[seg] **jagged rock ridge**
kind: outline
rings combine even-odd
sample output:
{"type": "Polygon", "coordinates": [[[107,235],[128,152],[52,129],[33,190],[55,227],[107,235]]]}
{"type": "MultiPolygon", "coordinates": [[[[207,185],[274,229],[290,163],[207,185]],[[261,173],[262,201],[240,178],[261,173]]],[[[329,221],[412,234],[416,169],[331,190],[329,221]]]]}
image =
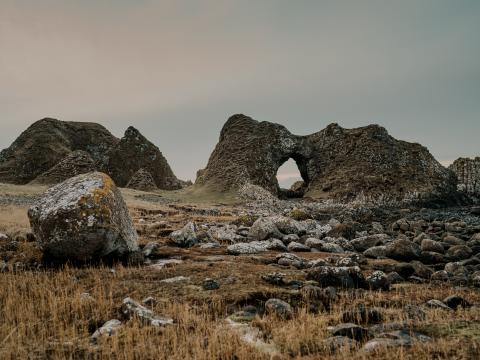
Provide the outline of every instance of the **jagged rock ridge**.
{"type": "Polygon", "coordinates": [[[196,187],[212,191],[226,191],[236,190],[245,183],[261,186],[278,195],[279,189],[276,173],[279,167],[290,158],[295,160],[306,186],[304,196],[319,199],[355,200],[359,198],[370,199],[389,199],[398,201],[413,198],[425,198],[446,196],[455,191],[456,182],[454,174],[436,161],[426,148],[420,145],[397,140],[390,136],[384,128],[377,125],[371,125],[354,129],[345,129],[336,124],[331,124],[319,132],[306,136],[293,135],[282,125],[266,122],[259,122],[247,116],[239,114],[228,119],[221,131],[219,142],[210,157],[207,167],[199,172],[196,182],[196,187]]]}
{"type": "Polygon", "coordinates": [[[19,136],[10,147],[0,152],[0,182],[23,184],[31,182],[46,184],[58,183],[72,176],[96,170],[104,171],[113,178],[117,185],[122,187],[127,185],[131,179],[141,168],[150,173],[154,181],[154,186],[163,189],[177,189],[182,187],[184,183],[176,178],[167,161],[157,147],[149,141],[135,128],[129,127],[122,139],[118,139],[102,126],[94,123],[76,122],[67,122],[49,118],[45,118],[34,123],[19,136]]]}
{"type": "Polygon", "coordinates": [[[176,178],[167,161],[159,149],[149,141],[136,129],[130,126],[126,131],[123,138],[107,152],[104,167],[104,171],[110,175],[117,185],[123,187],[127,185],[129,181],[136,172],[142,168],[150,173],[157,187],[161,189],[165,189],[170,190],[182,188],[182,183],[176,178]]]}

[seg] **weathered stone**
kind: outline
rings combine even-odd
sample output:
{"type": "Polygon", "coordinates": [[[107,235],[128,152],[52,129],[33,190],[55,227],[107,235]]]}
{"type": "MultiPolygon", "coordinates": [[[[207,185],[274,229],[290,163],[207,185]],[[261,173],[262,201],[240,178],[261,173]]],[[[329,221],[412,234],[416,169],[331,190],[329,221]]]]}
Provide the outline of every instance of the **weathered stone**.
{"type": "Polygon", "coordinates": [[[387,247],[384,245],[380,245],[382,246],[375,246],[368,249],[363,252],[363,255],[370,258],[377,258],[377,259],[381,258],[385,258],[387,254],[387,247]]]}
{"type": "Polygon", "coordinates": [[[446,257],[450,259],[450,260],[457,261],[467,259],[471,257],[472,255],[472,251],[468,246],[464,245],[456,245],[449,248],[446,253],[446,257]]]}
{"type": "Polygon", "coordinates": [[[172,232],[169,237],[170,241],[176,245],[180,247],[190,247],[198,243],[198,238],[196,232],[196,227],[194,222],[188,222],[182,229],[172,232]]]}
{"type": "Polygon", "coordinates": [[[293,313],[291,306],[286,302],[282,300],[274,298],[267,300],[265,304],[265,310],[268,312],[285,319],[288,319],[292,317],[293,313]]]}
{"type": "Polygon", "coordinates": [[[384,234],[376,234],[374,235],[370,235],[354,239],[349,242],[352,244],[356,251],[362,252],[370,248],[375,246],[384,245],[390,238],[388,235],[384,234]]]}
{"type": "Polygon", "coordinates": [[[82,261],[99,258],[109,255],[124,255],[138,250],[137,235],[123,198],[113,182],[107,175],[97,172],[79,175],[51,188],[29,209],[28,214],[32,230],[40,246],[46,255],[56,259],[82,261]]]}
{"type": "Polygon", "coordinates": [[[360,341],[364,341],[371,337],[369,330],[358,325],[351,323],[343,323],[345,324],[340,324],[333,327],[331,331],[333,336],[346,336],[355,340],[360,341]]]}
{"type": "Polygon", "coordinates": [[[373,290],[378,290],[380,289],[385,290],[389,290],[390,288],[390,282],[388,278],[384,272],[380,271],[376,271],[371,274],[371,275],[367,276],[366,281],[369,288],[373,290]]]}
{"type": "Polygon", "coordinates": [[[270,241],[254,241],[247,243],[238,243],[227,246],[227,252],[230,254],[235,255],[250,254],[254,254],[264,252],[268,250],[268,246],[272,245],[270,241]]]}
{"type": "Polygon", "coordinates": [[[202,286],[204,290],[215,290],[219,288],[220,287],[219,283],[215,280],[210,278],[208,278],[203,281],[202,286]]]}
{"type": "Polygon", "coordinates": [[[332,286],[346,288],[366,288],[366,283],[365,279],[359,267],[344,267],[322,266],[318,266],[309,270],[307,274],[307,279],[316,281],[323,287],[332,286]]]}
{"type": "Polygon", "coordinates": [[[437,308],[451,311],[452,309],[446,305],[441,301],[436,299],[432,299],[428,301],[427,301],[426,305],[432,308],[437,308]]]}
{"type": "Polygon", "coordinates": [[[408,240],[402,239],[397,239],[386,245],[386,253],[387,257],[397,260],[404,260],[408,261],[417,259],[420,255],[420,247],[416,244],[408,240]]]}
{"type": "Polygon", "coordinates": [[[424,251],[435,252],[444,254],[444,248],[442,244],[440,242],[429,239],[423,239],[421,243],[421,250],[424,251]]]}
{"type": "Polygon", "coordinates": [[[277,255],[276,259],[278,264],[284,266],[292,266],[299,269],[302,269],[306,267],[307,263],[304,259],[294,254],[285,253],[277,255]]]}
{"type": "Polygon", "coordinates": [[[115,334],[122,325],[120,321],[116,319],[112,319],[103,324],[103,325],[94,332],[91,338],[94,340],[96,340],[102,336],[109,337],[115,334]]]}
{"type": "Polygon", "coordinates": [[[171,325],[174,323],[173,319],[156,315],[153,311],[148,309],[132,299],[128,297],[123,300],[122,305],[122,311],[123,315],[129,318],[135,317],[145,324],[155,326],[157,327],[162,326],[171,325]]]}
{"type": "Polygon", "coordinates": [[[294,252],[308,252],[311,250],[310,247],[307,246],[303,244],[296,242],[290,242],[287,247],[288,250],[294,252]]]}

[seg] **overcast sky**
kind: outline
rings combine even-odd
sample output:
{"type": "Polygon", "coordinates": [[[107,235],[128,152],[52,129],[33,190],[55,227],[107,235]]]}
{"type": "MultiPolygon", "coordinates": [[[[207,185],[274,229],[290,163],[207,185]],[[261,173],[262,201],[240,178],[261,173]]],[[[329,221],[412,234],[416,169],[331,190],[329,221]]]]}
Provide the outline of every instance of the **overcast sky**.
{"type": "Polygon", "coordinates": [[[0,148],[7,147],[31,122],[47,116],[70,121],[89,121],[101,123],[119,137],[129,125],[133,125],[160,148],[178,177],[193,180],[197,169],[204,167],[218,139],[220,129],[228,117],[235,113],[244,113],[257,119],[282,123],[294,133],[302,135],[315,132],[334,121],[347,128],[376,123],[384,125],[394,137],[426,145],[437,159],[446,163],[460,156],[480,155],[480,0],[271,0],[208,1],[98,0],[0,0],[0,148]]]}

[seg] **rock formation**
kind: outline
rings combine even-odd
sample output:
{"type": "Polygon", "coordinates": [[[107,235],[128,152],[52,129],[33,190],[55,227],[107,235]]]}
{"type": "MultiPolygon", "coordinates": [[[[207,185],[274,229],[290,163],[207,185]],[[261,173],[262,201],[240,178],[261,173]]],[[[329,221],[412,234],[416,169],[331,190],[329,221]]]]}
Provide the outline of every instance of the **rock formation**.
{"type": "Polygon", "coordinates": [[[128,183],[126,187],[129,188],[144,191],[149,191],[157,189],[155,182],[151,174],[145,169],[141,168],[134,174],[128,183]]]}
{"type": "Polygon", "coordinates": [[[354,129],[345,129],[336,124],[331,124],[319,132],[306,136],[297,136],[290,133],[284,126],[267,122],[259,122],[244,115],[233,115],[225,124],[221,131],[219,142],[211,155],[206,168],[199,171],[195,186],[210,191],[233,192],[246,183],[260,186],[276,194],[280,193],[276,174],[279,167],[291,157],[296,162],[305,184],[305,197],[320,199],[335,199],[347,201],[362,199],[389,201],[398,201],[418,199],[442,198],[455,191],[456,182],[454,174],[436,161],[426,148],[420,145],[397,140],[390,136],[385,129],[377,125],[371,125],[354,129]]]}
{"type": "MultiPolygon", "coordinates": [[[[49,118],[45,118],[34,123],[18,137],[10,147],[0,152],[0,182],[23,184],[31,182],[46,184],[58,183],[72,176],[95,170],[100,170],[110,175],[119,186],[124,187],[131,181],[133,176],[142,168],[153,178],[154,187],[167,190],[180,188],[188,184],[176,178],[166,160],[158,148],[144,137],[133,126],[128,128],[123,138],[119,140],[101,125],[93,123],[77,122],[66,122],[49,118]]],[[[137,174],[132,184],[136,182],[141,174],[137,174]]]]}
{"type": "Polygon", "coordinates": [[[10,147],[0,152],[0,182],[4,182],[20,184],[26,184],[53,167],[74,150],[82,150],[88,153],[96,163],[102,161],[106,151],[118,141],[109,131],[99,124],[80,122],[66,122],[50,118],[45,118],[34,123],[19,136],[10,147]]]}
{"type": "Polygon", "coordinates": [[[155,183],[158,188],[167,190],[178,189],[182,187],[182,183],[176,178],[167,161],[158,148],[144,137],[138,130],[133,127],[128,127],[123,138],[106,153],[106,160],[102,170],[110,175],[117,185],[122,187],[126,186],[132,177],[138,170],[142,168],[150,173],[155,183]]]}
{"type": "Polygon", "coordinates": [[[116,187],[111,178],[105,174],[96,172],[76,176],[51,188],[29,209],[28,214],[33,233],[45,255],[49,258],[64,260],[83,261],[101,258],[108,255],[122,256],[134,251],[138,250],[137,235],[125,203],[120,192],[116,187]]]}
{"type": "Polygon", "coordinates": [[[62,182],[69,178],[73,177],[77,175],[95,171],[95,162],[87,152],[81,150],[77,150],[72,152],[50,169],[33,180],[32,183],[39,184],[54,184],[62,182]]]}
{"type": "Polygon", "coordinates": [[[471,196],[480,197],[480,157],[475,157],[474,159],[466,158],[460,158],[454,161],[449,167],[457,175],[458,181],[458,190],[462,191],[471,196]]]}

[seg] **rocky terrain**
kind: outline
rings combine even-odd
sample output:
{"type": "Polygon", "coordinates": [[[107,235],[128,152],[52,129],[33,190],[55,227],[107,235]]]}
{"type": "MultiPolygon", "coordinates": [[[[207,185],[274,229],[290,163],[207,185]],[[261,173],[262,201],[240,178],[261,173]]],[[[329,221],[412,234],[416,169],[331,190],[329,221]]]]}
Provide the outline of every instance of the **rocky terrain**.
{"type": "Polygon", "coordinates": [[[480,208],[471,206],[433,209],[414,207],[376,207],[294,199],[281,200],[260,186],[244,185],[235,204],[191,203],[188,196],[172,198],[169,192],[145,192],[116,188],[107,175],[92,173],[77,176],[44,192],[44,188],[0,185],[0,273],[1,358],[106,358],[288,359],[292,358],[361,359],[401,357],[406,359],[457,358],[472,359],[480,357],[480,208]]]}
{"type": "Polygon", "coordinates": [[[102,126],[94,123],[72,122],[67,122],[49,118],[45,118],[34,123],[18,137],[10,147],[0,152],[0,182],[19,184],[26,184],[30,182],[44,184],[55,184],[79,174],[96,170],[100,170],[110,175],[119,186],[126,186],[137,171],[141,169],[150,173],[157,188],[170,190],[183,188],[185,183],[176,178],[167,161],[159,149],[149,141],[136,129],[132,127],[127,128],[124,138],[118,139],[102,126]]]}
{"type": "Polygon", "coordinates": [[[199,171],[195,186],[210,191],[224,191],[237,190],[246,183],[260,186],[277,195],[280,191],[276,177],[279,167],[291,157],[296,162],[304,183],[303,195],[308,198],[347,201],[399,202],[440,200],[451,201],[456,189],[456,181],[455,174],[438,163],[424,146],[397,140],[390,136],[384,128],[374,125],[353,129],[345,129],[336,124],[331,124],[319,132],[306,136],[297,136],[292,134],[283,126],[263,121],[259,122],[242,114],[230,117],[221,130],[219,142],[213,152],[205,169],[199,171]]]}

